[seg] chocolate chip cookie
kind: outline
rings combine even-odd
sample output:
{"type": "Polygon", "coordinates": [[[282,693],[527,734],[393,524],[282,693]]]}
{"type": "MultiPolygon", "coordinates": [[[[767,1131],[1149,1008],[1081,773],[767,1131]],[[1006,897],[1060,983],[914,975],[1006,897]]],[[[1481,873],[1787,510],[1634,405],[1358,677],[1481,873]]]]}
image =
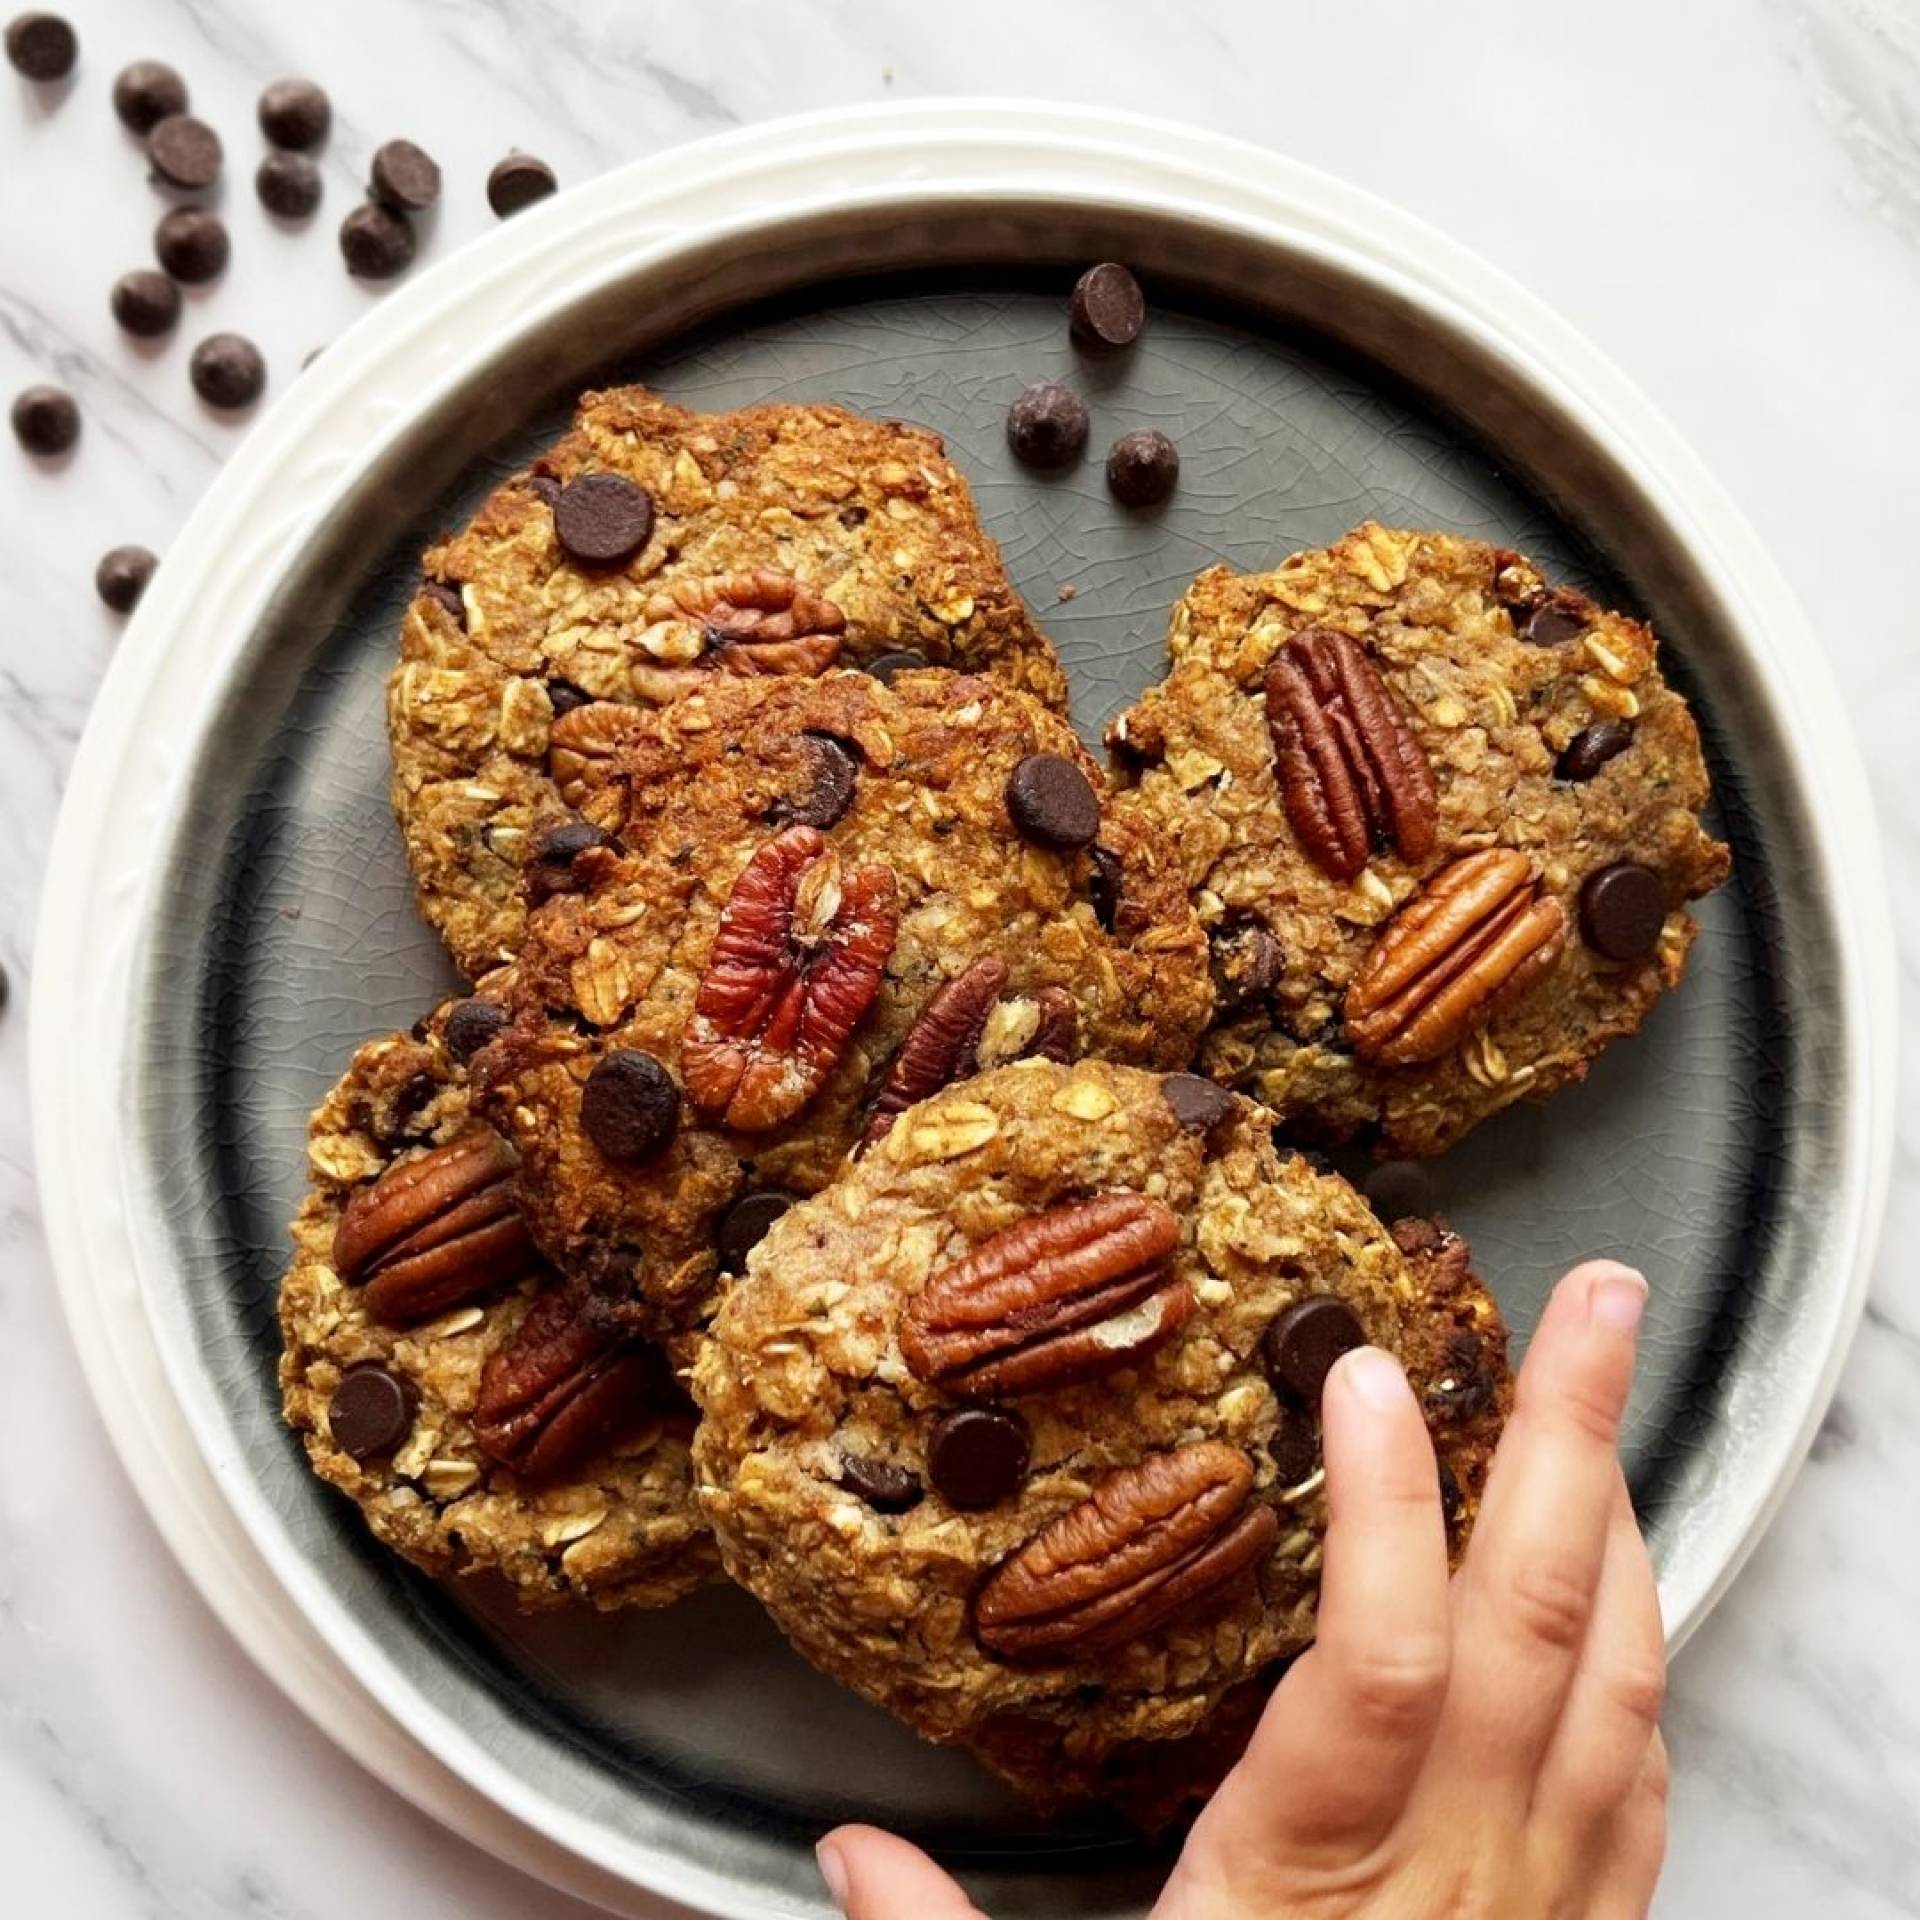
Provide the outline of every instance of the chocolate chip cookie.
{"type": "Polygon", "coordinates": [[[1258,1096],[1294,1128],[1329,1140],[1369,1134],[1390,1154],[1435,1154],[1520,1096],[1539,1099],[1580,1078],[1608,1043],[1636,1031],[1661,993],[1680,984],[1697,927],[1685,906],[1726,879],[1730,856],[1696,818],[1710,796],[1697,730],[1683,700],[1662,681],[1650,628],[1544,579],[1522,556],[1477,541],[1365,524],[1329,549],[1297,553],[1270,574],[1203,573],[1172,614],[1170,675],[1116,723],[1109,740],[1148,813],[1174,838],[1212,944],[1220,1004],[1201,1059],[1208,1074],[1258,1096]]]}
{"type": "Polygon", "coordinates": [[[1271,1115],[1209,1081],[1097,1063],[1022,1060],[919,1103],[831,1186],[774,1223],[721,1303],[694,1369],[699,1490],[729,1572],[757,1595],[806,1658],[934,1740],[964,1743],[1025,1791],[1047,1801],[1153,1778],[1164,1818],[1169,1771],[1216,1778],[1249,1725],[1246,1696],[1312,1639],[1325,1515],[1318,1431],[1319,1390],[1338,1355],[1367,1340],[1401,1354],[1434,1431],[1456,1554],[1470,1526],[1510,1391],[1502,1324],[1457,1240],[1436,1223],[1405,1222],[1397,1241],[1350,1186],[1271,1143],[1271,1115]]]}
{"type": "Polygon", "coordinates": [[[992,672],[1064,712],[1066,685],[1052,649],[1009,584],[995,543],[981,528],[968,486],[932,432],[821,405],[764,405],[721,414],[694,413],[637,387],[585,395],[568,437],[496,491],[465,530],[432,549],[404,623],[388,703],[394,802],[424,911],[470,978],[516,951],[523,921],[517,881],[528,830],[555,801],[548,756],[561,747],[569,713],[591,701],[662,702],[712,678],[768,678],[897,656],[992,672]]]}
{"type": "Polygon", "coordinates": [[[635,1339],[607,1333],[583,1314],[581,1299],[540,1263],[511,1202],[512,1148],[471,1113],[462,1060],[497,1029],[503,1017],[493,988],[441,1009],[413,1035],[395,1034],[364,1045],[310,1123],[311,1190],[292,1226],[296,1257],[280,1293],[284,1411],[318,1474],[357,1502],[378,1538],[433,1575],[496,1570],[529,1610],[581,1599],[601,1608],[663,1605],[718,1577],[716,1552],[693,1502],[689,1458],[691,1410],[658,1351],[635,1339]]]}
{"type": "Polygon", "coordinates": [[[474,1063],[483,1107],[520,1150],[525,1214],[549,1257],[656,1326],[697,1318],[702,1298],[779,1206],[824,1184],[851,1148],[871,1151],[906,1106],[981,1067],[1026,1054],[1184,1065],[1210,1012],[1206,948],[1169,847],[1131,800],[1104,795],[1094,766],[1065,720],[998,679],[925,668],[882,682],[855,672],[757,683],[719,677],[664,708],[599,707],[609,724],[556,768],[579,813],[537,825],[526,862],[531,911],[509,1027],[474,1063]]]}

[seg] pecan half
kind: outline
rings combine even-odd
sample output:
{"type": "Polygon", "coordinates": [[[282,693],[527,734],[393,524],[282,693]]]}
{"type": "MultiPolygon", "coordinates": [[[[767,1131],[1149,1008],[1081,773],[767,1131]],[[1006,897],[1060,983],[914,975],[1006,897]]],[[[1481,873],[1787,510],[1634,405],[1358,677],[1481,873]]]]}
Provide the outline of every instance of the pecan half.
{"type": "Polygon", "coordinates": [[[769,569],[754,569],[682,580],[651,595],[641,611],[645,624],[636,641],[645,656],[632,667],[629,679],[640,698],[656,702],[671,700],[696,687],[704,674],[715,671],[739,677],[822,673],[838,656],[846,623],[844,614],[830,599],[788,575],[769,569]]]}
{"type": "Polygon", "coordinates": [[[1202,1440],[1109,1474],[1092,1495],[1028,1541],[990,1576],[975,1603],[975,1634],[984,1649],[1012,1662],[1041,1663],[1070,1660],[1133,1640],[1218,1592],[1270,1550],[1279,1529],[1269,1506],[1247,1507],[1254,1480],[1254,1462],[1239,1448],[1202,1440]]]}
{"type": "Polygon", "coordinates": [[[531,1484],[549,1482],[569,1473],[658,1413],[666,1364],[654,1349],[594,1325],[578,1300],[556,1290],[539,1296],[508,1344],[491,1355],[483,1369],[473,1418],[475,1435],[483,1451],[531,1484]]]}
{"type": "Polygon", "coordinates": [[[1047,1389],[1096,1379],[1138,1362],[1175,1335],[1195,1306],[1189,1284],[1169,1270],[1180,1227],[1165,1204],[1133,1192],[1114,1192],[1051,1207],[993,1235],[960,1260],[935,1272],[902,1313],[898,1338],[907,1366],[917,1378],[963,1398],[984,1398],[1047,1389]]]}
{"type": "Polygon", "coordinates": [[[1271,662],[1265,680],[1266,713],[1275,755],[1276,774],[1290,822],[1310,857],[1331,877],[1350,880],[1363,869],[1375,847],[1393,846],[1409,863],[1424,859],[1433,849],[1438,821],[1438,800],[1431,768],[1405,717],[1357,640],[1326,628],[1311,628],[1297,635],[1271,662]]]}
{"type": "Polygon", "coordinates": [[[1347,991],[1344,1010],[1345,1034],[1358,1055],[1384,1066],[1406,1065],[1437,1059],[1535,986],[1557,962],[1567,939],[1567,915],[1557,900],[1539,897],[1531,860],[1514,849],[1491,848],[1459,858],[1438,872],[1390,921],[1347,991]]]}
{"type": "Polygon", "coordinates": [[[681,1071],[685,1091],[698,1112],[721,1124],[745,1132],[766,1131],[804,1109],[831,1075],[878,992],[897,929],[896,883],[890,870],[876,865],[857,869],[842,882],[839,864],[816,829],[795,825],[759,849],[735,882],[720,921],[682,1040],[681,1071]]]}
{"type": "Polygon", "coordinates": [[[512,1177],[518,1162],[509,1145],[488,1127],[474,1127],[427,1154],[394,1167],[373,1184],[356,1192],[341,1210],[333,1245],[334,1265],[344,1282],[363,1286],[366,1309],[380,1323],[394,1325],[420,1320],[525,1273],[535,1262],[532,1243],[511,1196],[512,1177]]]}
{"type": "Polygon", "coordinates": [[[975,1071],[981,1034],[1009,975],[1004,961],[984,956],[934,992],[927,1000],[895,1053],[869,1109],[860,1144],[865,1149],[886,1135],[899,1113],[955,1081],[967,1078],[975,1071]]]}
{"type": "Polygon", "coordinates": [[[558,713],[549,728],[548,767],[563,802],[569,807],[578,809],[635,725],[638,709],[627,703],[598,700],[558,713]]]}

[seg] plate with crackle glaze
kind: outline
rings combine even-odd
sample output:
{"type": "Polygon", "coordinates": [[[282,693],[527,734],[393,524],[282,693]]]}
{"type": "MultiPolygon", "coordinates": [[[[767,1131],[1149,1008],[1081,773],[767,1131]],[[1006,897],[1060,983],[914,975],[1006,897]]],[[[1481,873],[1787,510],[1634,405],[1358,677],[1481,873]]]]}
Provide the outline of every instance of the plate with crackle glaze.
{"type": "Polygon", "coordinates": [[[933,1845],[996,1915],[1119,1915],[1142,1907],[1164,1860],[1098,1813],[1037,1820],[958,1755],[932,1750],[804,1668],[741,1593],[714,1590],[664,1614],[523,1622],[482,1594],[444,1592],[379,1551],[279,1426],[272,1303],[303,1174],[304,1119],[362,1038],[413,1021],[454,979],[416,915],[387,799],[381,687],[421,547],[556,432],[580,388],[635,378],[702,409],[804,397],[915,420],[943,434],[1024,592],[1061,650],[1088,738],[1159,670],[1167,609],[1203,566],[1266,567],[1367,517],[1493,538],[1653,622],[1702,723],[1735,878],[1700,910],[1705,929],[1686,988],[1551,1107],[1505,1113],[1432,1170],[1522,1340],[1557,1273],[1587,1251],[1619,1252],[1647,1268],[1655,1291],[1625,1451],[1677,1642],[1721,1593],[1783,1495],[1825,1407],[1860,1305],[1886,1178],[1895,1049],[1891,950],[1865,783],[1817,648],[1754,532],[1650,406],[1575,333],[1493,270],[1398,211],[1276,156],[1195,131],[1080,109],[950,101],[781,122],[680,150],[562,195],[420,276],[307,371],[217,479],[141,606],[91,718],[62,814],[40,934],[33,1068],[42,1191],[64,1296],[105,1420],[174,1551],[249,1650],[346,1748],[458,1830],[556,1883],[625,1912],[825,1913],[810,1844],[834,1820],[872,1818],[933,1845]],[[1091,398],[1101,438],[1159,426],[1181,446],[1182,485],[1163,513],[1129,518],[1105,497],[1096,460],[1060,479],[1019,471],[1004,446],[1005,406],[1027,381],[1071,374],[1091,398]],[[1117,361],[1077,361],[1063,319],[1075,268],[1093,258],[1128,260],[1150,288],[1150,331],[1117,361]]]}

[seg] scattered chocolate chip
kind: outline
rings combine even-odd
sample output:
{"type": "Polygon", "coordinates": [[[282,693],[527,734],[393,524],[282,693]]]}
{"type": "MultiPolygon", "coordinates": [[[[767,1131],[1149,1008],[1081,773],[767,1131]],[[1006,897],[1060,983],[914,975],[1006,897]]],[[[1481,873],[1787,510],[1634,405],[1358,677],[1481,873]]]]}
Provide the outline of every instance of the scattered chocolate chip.
{"type": "Polygon", "coordinates": [[[1530,644],[1546,647],[1558,645],[1583,633],[1592,622],[1584,616],[1550,600],[1533,607],[1521,628],[1522,637],[1530,644]]]}
{"type": "Polygon", "coordinates": [[[46,384],[25,389],[15,398],[10,415],[12,428],[20,445],[30,453],[46,458],[69,451],[79,437],[81,421],[77,404],[68,392],[46,384]]]}
{"type": "Polygon", "coordinates": [[[1234,1114],[1237,1105],[1234,1095],[1214,1082],[1193,1073],[1177,1072],[1165,1076],[1162,1081],[1163,1096],[1177,1123],[1184,1131],[1207,1134],[1234,1114]]]}
{"type": "Polygon", "coordinates": [[[874,1510],[884,1514],[900,1514],[916,1506],[924,1495],[919,1477],[907,1468],[874,1457],[843,1453],[840,1458],[839,1483],[874,1510]]]}
{"type": "Polygon", "coordinates": [[[1136,277],[1123,265],[1108,261],[1089,268],[1076,283],[1070,299],[1070,327],[1074,338],[1086,347],[1113,349],[1132,344],[1143,331],[1146,315],[1144,296],[1136,277]]]}
{"type": "Polygon", "coordinates": [[[71,72],[77,60],[78,42],[74,28],[62,17],[46,12],[28,12],[15,17],[6,28],[5,42],[8,60],[22,76],[41,84],[63,79],[71,72]]]}
{"type": "Polygon", "coordinates": [[[1149,429],[1129,433],[1115,441],[1107,456],[1106,469],[1107,486],[1116,499],[1129,508],[1144,508],[1164,502],[1173,493],[1179,476],[1179,455],[1173,443],[1163,432],[1149,429]]]}
{"type": "Polygon", "coordinates": [[[216,132],[204,122],[185,112],[170,114],[154,124],[147,137],[147,155],[156,172],[165,181],[181,189],[196,190],[210,187],[219,177],[223,161],[223,146],[216,132]]]}
{"type": "Polygon", "coordinates": [[[583,1130],[603,1156],[616,1164],[631,1165],[653,1158],[672,1141],[679,1123],[680,1092],[667,1068],[651,1054],[637,1049],[613,1049],[595,1065],[583,1090],[580,1114],[583,1130]]]}
{"type": "Polygon", "coordinates": [[[1656,945],[1668,910],[1661,878],[1649,868],[1634,862],[1617,862],[1588,875],[1578,896],[1581,932],[1588,945],[1607,958],[1624,962],[1644,958],[1656,945]]]}
{"type": "Polygon", "coordinates": [[[355,1368],[344,1375],[329,1401],[327,1419],[334,1445],[361,1463],[394,1452],[412,1427],[417,1397],[412,1384],[375,1364],[355,1368]]]}
{"type": "Polygon", "coordinates": [[[1624,751],[1635,737],[1632,722],[1610,718],[1589,725],[1576,734],[1559,757],[1556,767],[1558,778],[1574,782],[1585,782],[1592,779],[1609,761],[1624,751]]]}
{"type": "Polygon", "coordinates": [[[1268,1451],[1275,1465],[1278,1483],[1281,1488],[1295,1487],[1309,1479],[1320,1465],[1321,1443],[1318,1420],[1315,1413],[1304,1407],[1282,1404],[1278,1424],[1268,1444],[1268,1451]]]}
{"type": "Polygon", "coordinates": [[[226,411],[246,407],[258,399],[266,383],[266,365],[257,347],[245,337],[234,333],[222,333],[209,336],[194,349],[189,366],[190,378],[195,391],[208,404],[226,411]]]}
{"type": "Polygon", "coordinates": [[[793,1196],[773,1189],[755,1189],[742,1194],[722,1214],[716,1232],[717,1262],[721,1272],[735,1276],[744,1271],[749,1254],[775,1223],[793,1205],[793,1196]]]}
{"type": "Polygon", "coordinates": [[[1114,931],[1124,892],[1124,874],[1121,859],[1110,849],[1096,844],[1089,851],[1089,897],[1100,925],[1110,934],[1114,931]]]}
{"type": "Polygon", "coordinates": [[[155,253],[161,267],[176,281],[196,285],[210,281],[224,271],[230,256],[230,240],[223,221],[204,209],[185,207],[171,210],[157,224],[154,237],[155,253]]]}
{"type": "Polygon", "coordinates": [[[1028,386],[1013,402],[1007,417],[1007,439],[1013,455],[1025,465],[1039,469],[1057,469],[1073,463],[1083,454],[1090,432],[1090,417],[1085,402],[1059,382],[1040,382],[1028,386]]]}
{"type": "Polygon", "coordinates": [[[553,170],[544,162],[531,155],[515,152],[495,164],[489,175],[486,188],[489,205],[498,217],[507,218],[555,192],[558,184],[553,170]]]}
{"type": "Polygon", "coordinates": [[[320,204],[323,189],[322,176],[316,163],[304,154],[291,151],[275,151],[263,156],[255,175],[256,192],[263,206],[279,219],[298,220],[310,217],[320,204]]]}
{"type": "Polygon", "coordinates": [[[163,62],[141,59],[124,68],[115,80],[111,99],[118,119],[131,131],[144,137],[162,119],[185,112],[189,104],[188,88],[178,71],[163,62]]]}
{"type": "Polygon", "coordinates": [[[536,469],[525,475],[525,485],[550,507],[557,503],[561,490],[561,482],[557,476],[543,469],[536,469]]]}
{"type": "Polygon", "coordinates": [[[924,669],[929,663],[924,655],[913,649],[896,649],[881,653],[865,663],[863,671],[884,685],[891,685],[897,674],[924,669]]]}
{"type": "Polygon", "coordinates": [[[436,162],[416,144],[403,138],[385,142],[373,155],[370,172],[371,189],[377,201],[400,213],[425,211],[436,204],[441,194],[441,172],[436,162]]]}
{"type": "Polygon", "coordinates": [[[1263,1003],[1278,982],[1282,971],[1282,954],[1279,942],[1267,928],[1256,924],[1244,923],[1217,931],[1210,936],[1211,964],[1218,1016],[1232,1015],[1263,1003]]]}
{"type": "Polygon", "coordinates": [[[155,338],[167,333],[177,324],[183,304],[178,287],[170,277],[155,269],[137,269],[122,276],[112,287],[110,302],[115,321],[127,332],[141,338],[155,338]]]}
{"type": "Polygon", "coordinates": [[[574,883],[573,864],[582,851],[611,844],[614,836],[585,819],[575,818],[552,823],[536,831],[528,847],[524,867],[528,898],[534,904],[571,889],[574,883]]]}
{"type": "Polygon", "coordinates": [[[581,565],[599,567],[622,565],[645,546],[653,528],[654,512],[651,496],[633,481],[617,473],[599,471],[582,474],[562,487],[553,507],[556,538],[569,557],[581,565]]]}
{"type": "Polygon", "coordinates": [[[1464,1497],[1457,1477],[1448,1462],[1443,1459],[1438,1462],[1437,1474],[1444,1519],[1450,1524],[1458,1518],[1464,1503],[1464,1497]]]}
{"type": "Polygon", "coordinates": [[[1018,763],[1006,786],[1006,801],[1013,824],[1023,837],[1038,845],[1060,851],[1071,851],[1091,844],[1101,825],[1101,805],[1092,785],[1080,768],[1062,755],[1042,752],[1028,755],[1018,763]]]}
{"type": "Polygon", "coordinates": [[[1269,1327],[1263,1341],[1263,1364],[1271,1382],[1305,1408],[1317,1410],[1327,1376],[1338,1359],[1346,1352],[1366,1344],[1365,1332],[1357,1316],[1344,1301],[1332,1295],[1316,1295],[1297,1302],[1269,1327]]]}
{"type": "Polygon", "coordinates": [[[779,816],[789,824],[803,825],[826,831],[838,823],[851,805],[856,791],[859,762],[854,749],[833,735],[809,731],[800,736],[799,744],[806,767],[810,790],[800,802],[778,802],[779,816]]]}
{"type": "Polygon", "coordinates": [[[95,583],[98,596],[111,610],[123,614],[130,613],[141,598],[157,565],[156,556],[148,549],[135,545],[115,547],[102,557],[96,568],[95,583]]]}
{"type": "Polygon", "coordinates": [[[319,145],[329,133],[331,118],[330,98],[316,83],[292,77],[271,83],[261,93],[257,107],[258,122],[264,137],[280,148],[305,151],[319,145]]]}
{"type": "Polygon", "coordinates": [[[1436,1416],[1455,1422],[1470,1420],[1484,1412],[1493,1401],[1496,1383],[1493,1373],[1485,1364],[1484,1342],[1478,1334],[1463,1330],[1452,1335],[1440,1370],[1424,1395],[1426,1403],[1436,1416]]]}
{"type": "Polygon", "coordinates": [[[1380,1163],[1369,1170],[1361,1184],[1363,1193],[1377,1218],[1389,1226],[1400,1220],[1430,1217],[1436,1205],[1432,1176],[1422,1163],[1409,1160],[1394,1160],[1380,1163]]]}
{"type": "Polygon", "coordinates": [[[582,688],[563,678],[555,677],[547,680],[546,685],[553,712],[556,717],[584,705],[591,704],[594,696],[582,688]]]}
{"type": "Polygon", "coordinates": [[[458,1063],[465,1065],[508,1026],[510,1020],[506,1009],[497,1003],[476,997],[471,997],[457,1002],[447,1015],[443,1029],[443,1038],[448,1051],[458,1063]]]}
{"type": "Polygon", "coordinates": [[[353,209],[343,220],[339,233],[339,244],[348,272],[358,277],[375,280],[391,278],[402,272],[414,259],[417,243],[412,226],[404,218],[370,201],[353,209]]]}
{"type": "Polygon", "coordinates": [[[463,593],[457,584],[423,575],[420,592],[438,604],[464,629],[466,625],[466,611],[463,593]]]}
{"type": "Polygon", "coordinates": [[[928,1469],[935,1490],[953,1507],[967,1511],[989,1508],[1016,1491],[1025,1477],[1030,1457],[1030,1440],[1025,1421],[1003,1409],[970,1407],[947,1413],[936,1422],[929,1438],[928,1469]]]}

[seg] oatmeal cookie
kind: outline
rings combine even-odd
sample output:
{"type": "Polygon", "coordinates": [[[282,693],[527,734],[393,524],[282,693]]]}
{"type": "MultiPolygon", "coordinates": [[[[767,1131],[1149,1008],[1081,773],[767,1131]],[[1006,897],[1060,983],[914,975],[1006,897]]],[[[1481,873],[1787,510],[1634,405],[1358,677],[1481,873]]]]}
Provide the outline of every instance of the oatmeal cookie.
{"type": "Polygon", "coordinates": [[[1206,948],[1169,849],[1129,801],[1102,796],[1093,764],[1064,720],[993,678],[922,669],[887,684],[851,671],[756,686],[724,679],[661,709],[619,709],[620,731],[566,775],[584,815],[537,828],[527,867],[532,910],[508,1030],[475,1059],[481,1103],[523,1156],[522,1207],[548,1257],[656,1326],[693,1319],[715,1278],[786,1199],[821,1187],[852,1147],[881,1138],[901,1107],[974,1070],[1028,1053],[1184,1065],[1210,1012],[1206,948]]]}
{"type": "Polygon", "coordinates": [[[1331,1141],[1369,1133],[1388,1154],[1433,1155],[1519,1096],[1540,1099],[1579,1079],[1608,1042],[1637,1030],[1661,992],[1679,984],[1697,927],[1685,906],[1725,880],[1730,857],[1696,819],[1710,794],[1697,731],[1683,700],[1661,680],[1651,629],[1544,578],[1520,555],[1467,539],[1364,525],[1329,549],[1297,553],[1271,574],[1203,573],[1171,617],[1171,674],[1116,723],[1109,740],[1148,811],[1174,838],[1213,946],[1220,1006],[1201,1061],[1212,1076],[1256,1095],[1299,1131],[1331,1141]]]}
{"type": "Polygon", "coordinates": [[[425,554],[425,577],[406,614],[388,698],[394,801],[423,911],[470,979],[512,956],[522,931],[518,873],[527,832],[555,798],[548,757],[589,701],[662,701],[714,674],[759,677],[878,662],[905,649],[925,662],[990,671],[1064,711],[1066,686],[1055,655],[1008,581],[995,542],[982,531],[968,487],[932,432],[817,405],[763,405],[723,414],[694,413],[637,387],[585,395],[572,432],[525,472],[502,484],[465,529],[425,554]]]}
{"type": "Polygon", "coordinates": [[[1270,1114],[1198,1076],[1028,1060],[986,1074],[909,1109],[876,1148],[773,1226],[719,1306],[693,1371],[699,1492],[727,1565],[811,1662],[937,1741],[963,1743],[1024,1791],[1044,1800],[1097,1793],[1164,1820],[1184,1788],[1204,1792],[1244,1741],[1261,1686],[1312,1638],[1325,1514],[1318,1430],[1319,1389],[1338,1354],[1367,1339],[1401,1355],[1435,1432],[1454,1553],[1463,1548],[1510,1391],[1502,1323],[1458,1241],[1437,1223],[1404,1223],[1398,1241],[1345,1182],[1272,1145],[1270,1114]]]}
{"type": "Polygon", "coordinates": [[[309,1153],[312,1188],[293,1223],[294,1263],[280,1290],[283,1408],[318,1474],[358,1503],[378,1538],[432,1575],[497,1570],[528,1610],[582,1599],[604,1609],[663,1605],[718,1577],[717,1555],[691,1494],[691,1410],[659,1354],[636,1339],[610,1337],[583,1317],[581,1301],[539,1262],[506,1194],[512,1149],[471,1113],[461,1058],[500,1024],[492,983],[475,999],[449,1003],[417,1030],[368,1042],[311,1120],[309,1153]]]}

